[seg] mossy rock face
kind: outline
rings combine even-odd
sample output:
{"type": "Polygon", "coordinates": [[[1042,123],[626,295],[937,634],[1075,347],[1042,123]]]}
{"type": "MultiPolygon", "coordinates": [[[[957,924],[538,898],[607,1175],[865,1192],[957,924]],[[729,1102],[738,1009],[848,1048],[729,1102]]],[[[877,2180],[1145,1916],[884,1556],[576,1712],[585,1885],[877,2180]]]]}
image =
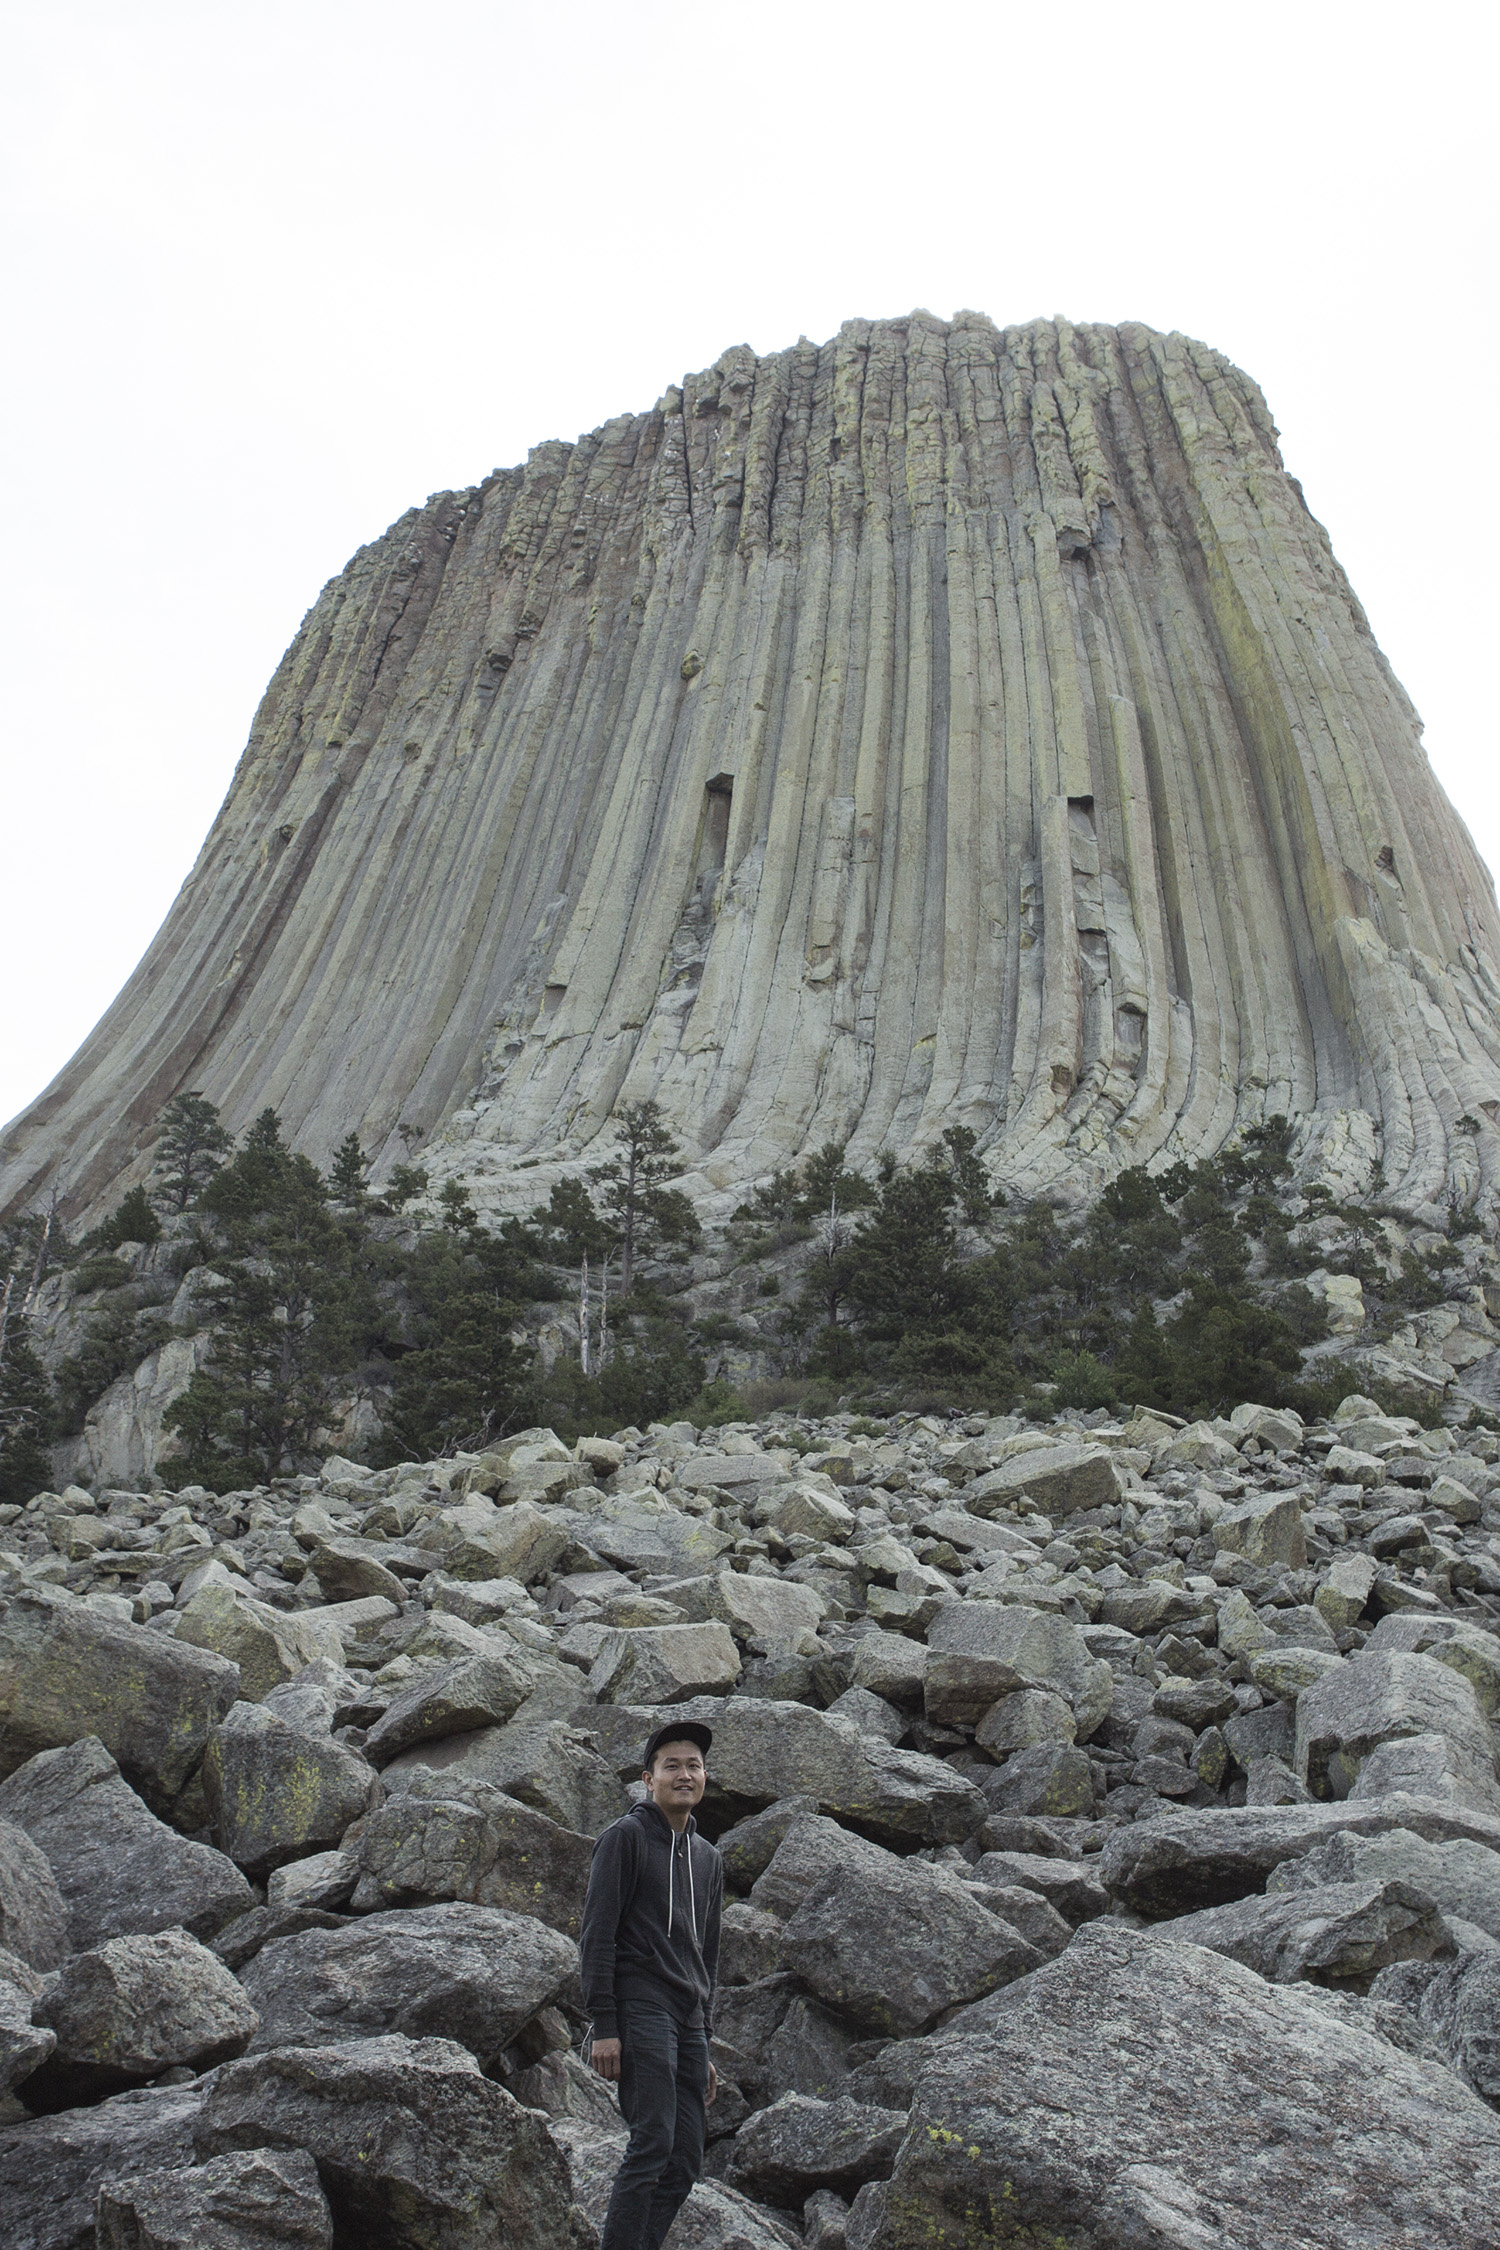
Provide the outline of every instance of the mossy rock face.
{"type": "Polygon", "coordinates": [[[379,1781],[369,1764],[356,1752],[331,1739],[299,1732],[258,1703],[239,1703],[212,1737],[204,1763],[204,1789],[216,1840],[231,1859],[251,1876],[262,1877],[277,1866],[333,1846],[379,1795],[379,1781]]]}
{"type": "Polygon", "coordinates": [[[16,1594],[0,1605],[0,1775],[13,1773],[34,1754],[96,1736],[134,1787],[158,1810],[167,1811],[200,1762],[211,1730],[240,1693],[239,1668],[224,1657],[39,1590],[16,1594]]]}

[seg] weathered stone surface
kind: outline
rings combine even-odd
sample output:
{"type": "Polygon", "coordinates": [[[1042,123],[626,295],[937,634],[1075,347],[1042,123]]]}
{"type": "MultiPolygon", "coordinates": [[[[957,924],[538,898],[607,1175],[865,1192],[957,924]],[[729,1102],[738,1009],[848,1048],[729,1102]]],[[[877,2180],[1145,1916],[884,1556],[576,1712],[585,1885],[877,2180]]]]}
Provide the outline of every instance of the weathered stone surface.
{"type": "Polygon", "coordinates": [[[786,1919],[829,1877],[864,1866],[877,1873],[895,1862],[890,1852],[817,1813],[804,1812],[791,1821],[750,1893],[753,1905],[786,1919]]]}
{"type": "Polygon", "coordinates": [[[670,1595],[690,1619],[719,1620],[741,1641],[758,1639],[768,1644],[795,1643],[801,1634],[814,1631],[825,1612],[825,1603],[811,1587],[763,1574],[723,1571],[678,1584],[670,1595]]]}
{"type": "Polygon", "coordinates": [[[460,1657],[437,1670],[423,1674],[395,1698],[365,1740],[365,1753],[372,1763],[381,1767],[403,1751],[505,1722],[520,1707],[535,1686],[536,1668],[517,1644],[497,1641],[493,1648],[460,1657]]]}
{"type": "Polygon", "coordinates": [[[46,1856],[25,1830],[0,1814],[0,1946],[37,1970],[56,1968],[69,1950],[69,1913],[46,1856]]]}
{"type": "Polygon", "coordinates": [[[899,1633],[881,1632],[864,1636],[855,1650],[851,1668],[851,1684],[879,1696],[900,1710],[921,1709],[929,1656],[927,1648],[899,1633]]]}
{"type": "Polygon", "coordinates": [[[707,1801],[740,1812],[756,1811],[791,1795],[813,1795],[824,1811],[875,1835],[900,1836],[935,1843],[957,1841],[981,1824],[985,1802],[971,1782],[937,1759],[893,1748],[859,1731],[849,1722],[799,1704],[735,1696],[677,1706],[682,1713],[703,1719],[714,1731],[707,1801]]]}
{"type": "Polygon", "coordinates": [[[823,2187],[847,2197],[871,2179],[888,2178],[908,2123],[904,2112],[865,2107],[847,2099],[821,2101],[793,2092],[754,2114],[735,2138],[732,2179],[760,2199],[785,2208],[798,2209],[813,2190],[823,2187]]]}
{"type": "Polygon", "coordinates": [[[206,2165],[110,2180],[100,2189],[96,2217],[98,2250],[283,2250],[333,2250],[332,2220],[313,2159],[302,2150],[255,2149],[214,2158],[206,2165]]]}
{"type": "Polygon", "coordinates": [[[1364,1612],[1379,1569],[1373,1557],[1357,1551],[1335,1554],[1314,1596],[1315,1606],[1334,1630],[1352,1626],[1364,1612]]]}
{"type": "Polygon", "coordinates": [[[65,1748],[39,1753],[0,1785],[0,1817],[22,1829],[47,1857],[68,1913],[69,1950],[84,1951],[117,1936],[181,1929],[205,1939],[250,1907],[253,1897],[244,1875],[222,1852],[179,1835],[148,1811],[101,1742],[87,1736],[65,1748]]]}
{"type": "Polygon", "coordinates": [[[659,1705],[680,1703],[704,1694],[727,1694],[741,1674],[739,1651],[727,1624],[713,1622],[610,1630],[589,1676],[589,1688],[595,1695],[614,1702],[659,1705]]]}
{"type": "Polygon", "coordinates": [[[348,1915],[303,1904],[268,1904],[253,1908],[215,1935],[209,1947],[236,1975],[271,1939],[297,1934],[308,1929],[340,1928],[350,1926],[348,1915]]]}
{"type": "Polygon", "coordinates": [[[1394,1738],[1380,1744],[1364,1758],[1349,1794],[1351,1802],[1407,1793],[1500,1814],[1500,1792],[1488,1753],[1477,1745],[1460,1743],[1447,1734],[1427,1733],[1394,1738]]]}
{"type": "Polygon", "coordinates": [[[343,1642],[337,1626],[312,1611],[288,1614],[221,1585],[207,1584],[183,1607],[175,1640],[217,1654],[237,1666],[240,1674],[239,1696],[257,1702],[278,1685],[293,1680],[309,1664],[321,1660],[337,1666],[342,1664],[343,1642]]]}
{"type": "Polygon", "coordinates": [[[1223,1512],[1213,1524],[1213,1535],[1221,1549],[1244,1556],[1249,1561],[1298,1569],[1306,1565],[1306,1545],[1299,1502],[1291,1494],[1261,1494],[1223,1512]]]}
{"type": "Polygon", "coordinates": [[[1344,1796],[1352,1788],[1364,1759],[1381,1744],[1404,1737],[1437,1733],[1448,1738],[1494,1776],[1493,1740],[1486,1716],[1469,1679],[1428,1656],[1400,1651],[1371,1651],[1367,1648],[1301,1694],[1297,1702],[1296,1767],[1316,1796],[1344,1796]]]}
{"type": "Polygon", "coordinates": [[[193,2163],[193,2128],[204,2100],[201,2086],[174,2085],[124,2093],[93,2107],[70,2110],[26,2124],[0,2128],[0,2209],[4,2214],[6,2250],[95,2250],[94,2216],[100,2181],[121,2175],[179,2169],[193,2163]]]}
{"type": "Polygon", "coordinates": [[[57,2041],[51,2028],[33,2022],[33,2006],[45,1990],[45,1979],[18,1955],[0,1947],[0,2096],[25,2079],[53,2052],[57,2041]]]}
{"type": "Polygon", "coordinates": [[[745,1984],[773,1975],[785,1968],[782,1924],[778,1917],[744,1900],[730,1899],[722,1909],[719,1978],[723,1984],[745,1984]]]}
{"type": "Polygon", "coordinates": [[[989,1518],[1026,1494],[1049,1516],[1063,1517],[1078,1510],[1112,1504],[1119,1499],[1122,1484],[1111,1454],[1104,1448],[1087,1445],[1056,1444],[1027,1451],[978,1478],[964,1490],[963,1501],[969,1512],[989,1518]]]}
{"type": "Polygon", "coordinates": [[[290,2046],[316,2047],[336,2029],[349,2038],[373,2038],[388,2032],[458,2041],[487,2066],[495,2061],[525,2023],[577,1974],[577,1950],[567,1938],[531,1916],[458,1902],[401,1912],[381,1912],[337,1930],[312,1930],[266,1943],[242,1972],[243,1988],[261,2017],[253,2051],[290,2046]]]}
{"type": "Polygon", "coordinates": [[[1169,1925],[1174,1940],[1202,1945],[1236,1960],[1274,1982],[1285,1983],[1306,1977],[1353,1984],[1367,1981],[1392,1962],[1452,1955],[1454,1942],[1431,1895],[1405,1880],[1376,1878],[1310,1887],[1245,1899],[1184,1917],[1169,1925]]]}
{"type": "Polygon", "coordinates": [[[1013,1753],[996,1776],[986,1776],[985,1797],[994,1811],[1008,1811],[1025,1817],[1079,1817],[1092,1811],[1095,1788],[1093,1770],[1085,1753],[1069,1745],[1043,1745],[1013,1753]]]}
{"type": "Polygon", "coordinates": [[[520,1722],[414,1746],[386,1768],[388,1780],[419,1769],[483,1780],[539,1811],[561,1826],[592,1837],[627,1810],[630,1800],[609,1765],[589,1746],[588,1737],[561,1720],[526,1726],[520,1722]]]}
{"type": "Polygon", "coordinates": [[[237,1702],[212,1734],[204,1760],[203,1785],[216,1842],[227,1856],[253,1877],[261,1878],[287,1861],[334,1846],[349,1825],[378,1801],[381,1786],[366,1759],[340,1743],[285,1725],[266,1704],[237,1702]]]}
{"type": "Polygon", "coordinates": [[[1436,1801],[1395,1795],[1373,1802],[1170,1811],[1112,1834],[1099,1857],[1099,1876],[1112,1893],[1133,1910],[1151,1916],[1176,1915],[1227,1902],[1262,1889],[1272,1869],[1313,1849],[1341,1831],[1374,1836],[1402,1827],[1434,1842],[1465,1837],[1500,1852],[1500,1819],[1436,1801]]]}
{"type": "Polygon", "coordinates": [[[532,1915],[573,1938],[577,1938],[593,1849],[589,1837],[567,1829],[487,1783],[457,1774],[411,1774],[406,1786],[361,1824],[357,1847],[358,1884],[352,1899],[358,1913],[454,1900],[532,1915]]]}
{"type": "Polygon", "coordinates": [[[75,1601],[46,1599],[43,1593],[14,1594],[0,1604],[0,1772],[9,1775],[38,1752],[97,1736],[147,1802],[164,1809],[183,1787],[201,1759],[210,1730],[238,1695],[239,1671],[221,1657],[136,1626],[105,1617],[75,1601]]]}
{"type": "Polygon", "coordinates": [[[471,2055],[450,2039],[384,2036],[249,2056],[217,2073],[193,2136],[199,2158],[258,2148],[303,2150],[312,2157],[335,2222],[335,2239],[368,2250],[493,2250],[497,2243],[525,2245],[527,2250],[575,2250],[568,2171],[544,2120],[481,2075],[471,2055]]]}
{"type": "Polygon", "coordinates": [[[45,2078],[45,2107],[56,2109],[121,2091],[177,2066],[201,2070],[244,2051],[260,2020],[239,1983],[216,1956],[184,1932],[171,1930],[149,1935],[124,1936],[71,1958],[33,2010],[33,2018],[55,2032],[58,2048],[31,2085],[40,2091],[45,2078]]]}
{"type": "Polygon", "coordinates": [[[335,1909],[347,1906],[358,1881],[359,1865],[356,1854],[336,1848],[312,1853],[272,1871],[267,1879],[267,1906],[273,1909],[300,1906],[335,1909]]]}
{"type": "Polygon", "coordinates": [[[1367,1653],[1394,1650],[1425,1654],[1469,1678],[1485,1711],[1493,1719],[1500,1710],[1500,1637],[1470,1620],[1408,1612],[1382,1616],[1366,1643],[1367,1653]]]}
{"type": "Polygon", "coordinates": [[[1077,1728],[1072,1708],[1062,1696],[1047,1689],[1019,1689],[1003,1696],[986,1711],[975,1730],[975,1744],[1000,1762],[1016,1751],[1042,1746],[1069,1746],[1075,1741],[1077,1728]]]}
{"type": "MultiPolygon", "coordinates": [[[[700,2179],[674,2221],[670,2236],[671,2250],[803,2250],[802,2236],[724,2180],[707,2177],[700,2179]]],[[[592,2124],[580,2129],[566,2121],[553,2126],[553,2139],[566,2156],[581,2224],[580,2250],[597,2250],[611,2191],[624,2145],[623,2132],[602,2136],[592,2124]]]]}
{"type": "Polygon", "coordinates": [[[1461,1837],[1435,1843],[1399,1827],[1374,1836],[1341,1831],[1300,1857],[1276,1867],[1266,1881],[1267,1894],[1297,1893],[1331,1884],[1399,1881],[1411,1885],[1432,1897],[1445,1914],[1459,1917],[1500,1940],[1500,1851],[1461,1837]]]}
{"type": "Polygon", "coordinates": [[[971,1875],[976,1881],[997,1886],[1022,1886],[1035,1892],[1074,1926],[1108,1912],[1110,1896],[1098,1878],[1097,1864],[1015,1850],[989,1850],[975,1862],[971,1875]]]}
{"type": "Polygon", "coordinates": [[[860,2241],[880,2250],[925,2250],[935,2240],[1090,2244],[1090,2250],[1204,2250],[1219,2244],[1278,2250],[1368,2250],[1421,2242],[1425,2250],[1467,2250],[1489,2230],[1500,2181],[1500,2124],[1470,2092],[1363,2029],[1331,2020],[1314,1995],[1275,1986],[1208,1950],[1096,1921],[1058,1959],[982,2008],[989,2028],[942,2041],[918,2081],[910,2125],[888,2187],[865,2188],[860,2241]]]}
{"type": "Polygon", "coordinates": [[[945,2010],[988,1992],[1037,1966],[1042,1956],[1010,1928],[979,1904],[952,1871],[886,1855],[884,1865],[864,1858],[824,1878],[801,1903],[786,1924],[784,1947],[788,1963],[818,1998],[873,2034],[892,2036],[924,2030],[945,2010]]]}
{"type": "Polygon", "coordinates": [[[720,1835],[718,1845],[724,1864],[726,1884],[733,1889],[748,1890],[764,1872],[791,1826],[806,1815],[818,1815],[819,1799],[810,1795],[799,1795],[780,1800],[748,1817],[720,1835]]]}
{"type": "Polygon", "coordinates": [[[1075,1713],[1078,1733],[1087,1736],[1108,1711],[1113,1684],[1108,1665],[1091,1655],[1077,1630],[1063,1619],[1026,1606],[977,1601],[948,1604],[929,1627],[924,1697],[927,1717],[948,1723],[978,1721],[998,1699],[1020,1689],[1046,1689],[1064,1698],[1075,1713]]]}
{"type": "Polygon", "coordinates": [[[455,1579],[486,1580],[509,1577],[526,1586],[545,1574],[563,1554],[569,1541],[566,1529],[529,1499],[519,1499],[509,1506],[493,1510],[480,1501],[468,1501],[462,1511],[445,1511],[454,1534],[442,1548],[445,1570],[455,1579]]]}
{"type": "Polygon", "coordinates": [[[1372,1999],[1398,2002],[1412,2010],[1422,2030],[1436,2043],[1439,2052],[1461,2080],[1494,2109],[1500,2108],[1500,1951],[1468,1952],[1455,1962],[1402,1963],[1383,1971],[1372,1989],[1372,1999]]]}

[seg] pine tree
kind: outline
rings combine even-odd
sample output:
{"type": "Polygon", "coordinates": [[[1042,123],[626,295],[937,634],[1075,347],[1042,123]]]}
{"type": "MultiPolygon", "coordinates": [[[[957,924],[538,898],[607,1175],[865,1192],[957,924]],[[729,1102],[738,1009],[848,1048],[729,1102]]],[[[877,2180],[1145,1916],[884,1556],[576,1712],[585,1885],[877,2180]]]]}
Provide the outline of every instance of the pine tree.
{"type": "Polygon", "coordinates": [[[193,1205],[232,1149],[233,1139],[220,1123],[217,1107],[197,1092],[188,1092],[169,1102],[159,1121],[159,1137],[152,1172],[158,1206],[169,1213],[180,1213],[193,1205]]]}
{"type": "Polygon", "coordinates": [[[367,1207],[369,1199],[368,1178],[372,1160],[364,1153],[357,1134],[351,1131],[336,1149],[329,1175],[329,1184],[335,1200],[357,1212],[361,1212],[367,1207]]]}
{"type": "Polygon", "coordinates": [[[23,1314],[10,1312],[0,1347],[0,1502],[23,1503],[49,1484],[51,1466],[47,1443],[53,1411],[50,1389],[44,1368],[29,1340],[29,1323],[23,1314]]]}
{"type": "Polygon", "coordinates": [[[682,1170],[682,1153],[654,1100],[626,1105],[617,1120],[620,1137],[614,1158],[595,1168],[590,1176],[601,1184],[600,1203],[618,1230],[622,1268],[621,1296],[631,1295],[638,1258],[670,1248],[687,1248],[697,1241],[702,1231],[689,1197],[664,1183],[682,1170]]]}

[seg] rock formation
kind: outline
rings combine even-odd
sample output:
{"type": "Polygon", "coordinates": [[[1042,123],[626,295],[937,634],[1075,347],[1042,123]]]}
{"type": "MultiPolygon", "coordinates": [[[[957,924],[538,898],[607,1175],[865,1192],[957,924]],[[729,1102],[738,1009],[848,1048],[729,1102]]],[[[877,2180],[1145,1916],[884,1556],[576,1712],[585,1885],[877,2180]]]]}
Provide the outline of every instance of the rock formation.
{"type": "Polygon", "coordinates": [[[623,2139],[614,2097],[584,2068],[576,1938],[593,1837],[625,1807],[645,1739],[669,1707],[714,1729],[702,1823],[723,1848],[727,1889],[707,2172],[671,2233],[672,2250],[891,2250],[1057,2243],[1093,2250],[1468,2250],[1493,2241],[1500,2180],[1500,1435],[1421,1426],[1351,1394],[1325,1424],[1249,1403],[1215,1423],[1073,1414],[1029,1428],[1013,1416],[655,1425],[568,1445],[537,1429],[481,1453],[369,1471],[345,1459],[238,1494],[42,1493],[0,1521],[0,2227],[7,2250],[206,2244],[305,2250],[592,2250],[623,2139]],[[386,1591],[349,1592],[356,1562],[386,1591]]]}
{"type": "Polygon", "coordinates": [[[1488,1196],[1500,1148],[1500,937],[1493,887],[1425,761],[1416,720],[1293,478],[1256,385],[1212,351],[1177,334],[915,314],[760,358],[740,347],[637,413],[409,513],[323,590],[269,687],[226,803],[159,938],[81,1053],[4,1138],[0,1208],[62,1184],[76,1213],[141,1175],[141,1138],[171,1095],[200,1087],[239,1129],[267,1103],[320,1161],[351,1127],[387,1161],[405,1153],[399,1126],[425,1135],[426,1161],[504,1204],[514,1167],[575,1159],[621,1100],[654,1096],[691,1154],[698,1190],[734,1189],[831,1137],[851,1140],[853,1162],[922,1150],[948,1124],[972,1126],[995,1176],[1012,1186],[1091,1185],[1122,1164],[1212,1151],[1238,1126],[1279,1111],[1307,1121],[1303,1147],[1354,1190],[1382,1163],[1388,1191],[1419,1207],[1451,1187],[1488,1196]]]}

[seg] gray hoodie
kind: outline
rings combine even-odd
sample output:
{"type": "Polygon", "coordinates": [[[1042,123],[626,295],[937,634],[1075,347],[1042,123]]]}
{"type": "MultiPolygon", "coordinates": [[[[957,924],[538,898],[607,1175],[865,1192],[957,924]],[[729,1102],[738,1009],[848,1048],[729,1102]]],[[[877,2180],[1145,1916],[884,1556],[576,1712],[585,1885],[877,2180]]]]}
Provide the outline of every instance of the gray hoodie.
{"type": "Polygon", "coordinates": [[[603,1831],[595,1844],[580,1936],[583,1995],[596,2039],[619,2037],[618,2006],[632,1999],[669,2010],[683,2026],[701,2024],[711,2037],[722,1909],[723,1863],[717,1848],[698,1835],[691,1816],[680,1836],[654,1803],[638,1804],[603,1831]]]}

